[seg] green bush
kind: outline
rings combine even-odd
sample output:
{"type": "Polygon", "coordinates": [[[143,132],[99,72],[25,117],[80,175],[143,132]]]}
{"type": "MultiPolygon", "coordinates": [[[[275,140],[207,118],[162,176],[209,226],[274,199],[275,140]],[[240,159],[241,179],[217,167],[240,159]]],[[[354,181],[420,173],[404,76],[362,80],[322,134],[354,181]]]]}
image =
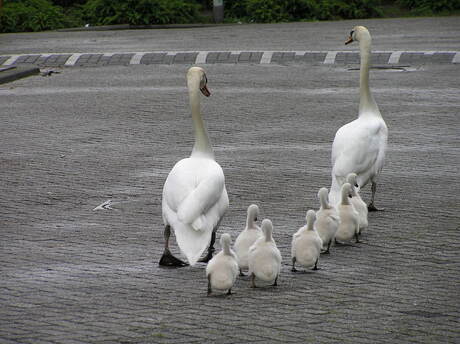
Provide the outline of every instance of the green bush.
{"type": "Polygon", "coordinates": [[[437,13],[447,12],[460,9],[460,0],[398,0],[397,3],[404,8],[411,10],[412,13],[418,15],[431,15],[437,13]]]}
{"type": "Polygon", "coordinates": [[[227,18],[239,18],[247,21],[262,22],[273,22],[301,20],[316,20],[345,19],[379,17],[383,14],[379,8],[380,0],[226,0],[225,5],[227,18]]]}
{"type": "Polygon", "coordinates": [[[8,1],[5,1],[3,7],[0,11],[0,32],[11,32],[40,31],[62,28],[73,24],[73,22],[66,16],[61,8],[57,6],[53,6],[48,0],[24,0],[20,1],[16,0],[12,0],[8,1]]]}
{"type": "Polygon", "coordinates": [[[134,25],[163,24],[190,23],[198,21],[200,17],[199,13],[200,5],[190,2],[182,0],[89,0],[84,6],[84,17],[90,24],[95,25],[128,24],[134,25]]]}

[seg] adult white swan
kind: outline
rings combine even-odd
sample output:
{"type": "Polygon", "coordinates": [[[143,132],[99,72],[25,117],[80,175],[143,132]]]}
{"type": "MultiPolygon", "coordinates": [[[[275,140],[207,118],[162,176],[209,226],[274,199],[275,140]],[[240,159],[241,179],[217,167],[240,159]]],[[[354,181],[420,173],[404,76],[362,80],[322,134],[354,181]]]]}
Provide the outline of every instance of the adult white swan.
{"type": "Polygon", "coordinates": [[[187,71],[187,84],[189,92],[195,140],[194,146],[190,157],[183,159],[176,163],[166,179],[163,190],[162,211],[165,227],[164,231],[165,243],[164,252],[158,264],[166,266],[186,266],[186,263],[172,255],[169,249],[169,241],[172,227],[175,234],[178,246],[186,257],[190,265],[194,265],[209,244],[208,254],[200,261],[207,262],[212,258],[216,231],[223,216],[228,208],[229,202],[225,184],[224,174],[221,167],[214,159],[213,151],[201,116],[200,105],[200,91],[206,96],[210,95],[207,85],[207,78],[203,68],[193,67],[187,71]]]}
{"type": "Polygon", "coordinates": [[[370,182],[372,183],[372,197],[367,209],[371,211],[380,210],[375,207],[374,201],[377,184],[377,178],[383,167],[387,143],[388,130],[369,88],[369,73],[371,49],[371,37],[369,32],[364,26],[355,26],[351,32],[349,38],[345,44],[349,44],[355,40],[359,42],[361,63],[360,70],[360,94],[359,115],[357,119],[341,127],[336,133],[332,147],[332,183],[329,197],[333,205],[339,203],[341,186],[345,183],[346,177],[349,173],[357,173],[358,190],[370,182]]]}

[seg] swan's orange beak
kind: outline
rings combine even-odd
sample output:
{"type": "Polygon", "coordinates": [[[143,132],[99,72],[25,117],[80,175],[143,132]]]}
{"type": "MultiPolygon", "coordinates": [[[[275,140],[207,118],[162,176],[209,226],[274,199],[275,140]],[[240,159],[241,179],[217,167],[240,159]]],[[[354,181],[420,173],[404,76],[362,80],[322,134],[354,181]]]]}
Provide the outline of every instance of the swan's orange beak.
{"type": "Polygon", "coordinates": [[[204,95],[207,97],[209,97],[211,94],[208,88],[207,89],[207,85],[205,85],[201,88],[200,89],[200,90],[203,94],[204,95]]]}
{"type": "Polygon", "coordinates": [[[349,37],[345,43],[345,45],[349,44],[353,42],[353,39],[350,35],[349,37]]]}

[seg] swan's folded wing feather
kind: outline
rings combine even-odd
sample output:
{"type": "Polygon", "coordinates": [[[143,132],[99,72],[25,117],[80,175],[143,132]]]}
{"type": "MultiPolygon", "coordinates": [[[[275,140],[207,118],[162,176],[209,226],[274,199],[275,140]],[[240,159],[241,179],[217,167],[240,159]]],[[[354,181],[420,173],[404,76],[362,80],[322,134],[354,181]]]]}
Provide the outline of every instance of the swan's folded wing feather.
{"type": "Polygon", "coordinates": [[[347,174],[353,172],[359,174],[368,171],[375,163],[379,154],[380,142],[379,132],[380,128],[380,123],[373,123],[363,126],[344,126],[338,131],[334,140],[332,156],[333,163],[333,173],[338,178],[346,178],[347,174]]]}
{"type": "Polygon", "coordinates": [[[179,221],[190,224],[193,222],[218,202],[224,192],[225,184],[223,173],[215,174],[202,180],[195,189],[193,189],[181,203],[178,208],[177,214],[179,221]]]}

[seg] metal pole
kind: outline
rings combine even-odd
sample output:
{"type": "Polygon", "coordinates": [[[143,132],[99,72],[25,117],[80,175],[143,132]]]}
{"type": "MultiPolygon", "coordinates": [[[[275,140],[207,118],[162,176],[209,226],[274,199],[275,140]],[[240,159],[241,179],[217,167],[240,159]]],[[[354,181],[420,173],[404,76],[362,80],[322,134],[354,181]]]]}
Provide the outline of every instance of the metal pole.
{"type": "Polygon", "coordinates": [[[213,0],[213,12],[214,20],[216,23],[220,23],[223,22],[224,14],[224,7],[223,0],[213,0]]]}

